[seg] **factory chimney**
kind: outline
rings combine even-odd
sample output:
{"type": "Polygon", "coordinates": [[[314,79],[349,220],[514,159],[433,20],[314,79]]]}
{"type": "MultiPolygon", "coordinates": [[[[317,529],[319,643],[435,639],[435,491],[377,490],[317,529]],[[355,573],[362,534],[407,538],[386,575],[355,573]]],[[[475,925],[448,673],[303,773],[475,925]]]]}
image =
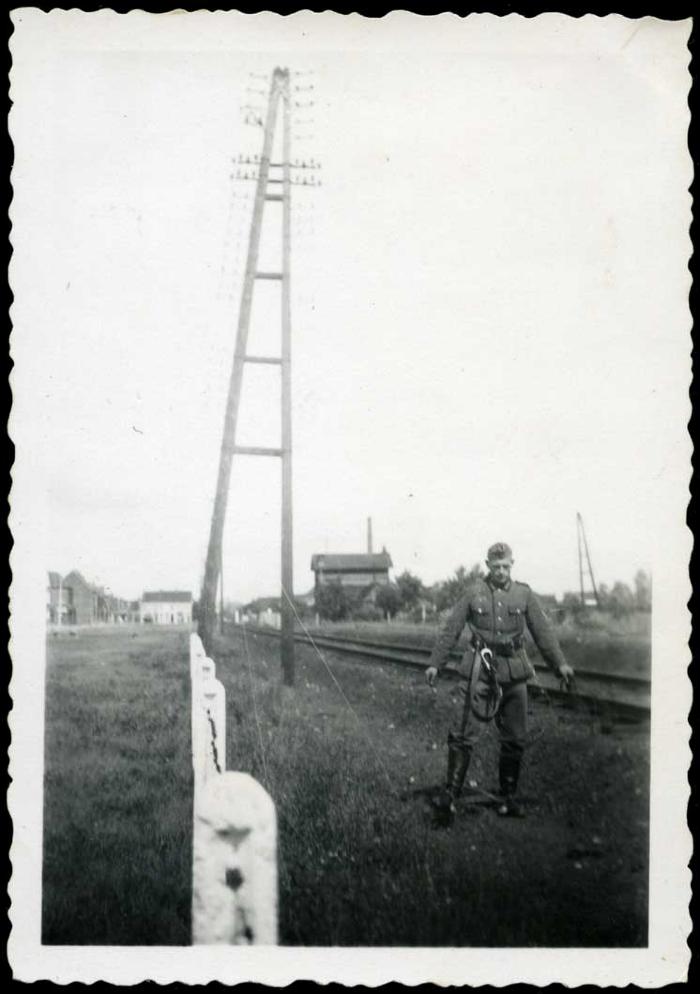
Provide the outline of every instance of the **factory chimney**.
{"type": "Polygon", "coordinates": [[[370,556],[373,552],[372,531],[372,521],[371,517],[368,517],[367,522],[367,552],[370,556]]]}

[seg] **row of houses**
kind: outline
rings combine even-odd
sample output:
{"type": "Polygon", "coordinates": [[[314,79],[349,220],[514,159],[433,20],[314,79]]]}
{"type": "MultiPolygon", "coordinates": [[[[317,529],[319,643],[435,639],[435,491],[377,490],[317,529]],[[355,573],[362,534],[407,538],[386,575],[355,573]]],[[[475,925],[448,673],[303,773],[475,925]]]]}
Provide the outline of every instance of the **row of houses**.
{"type": "Polygon", "coordinates": [[[61,626],[128,623],[180,624],[189,625],[192,621],[193,598],[191,591],[146,591],[139,600],[129,600],[116,596],[104,587],[88,582],[77,569],[64,576],[54,571],[49,571],[46,600],[46,618],[49,625],[61,626]]]}
{"type": "MultiPolygon", "coordinates": [[[[80,625],[125,623],[190,625],[192,621],[193,597],[190,591],[165,590],[145,591],[140,599],[131,601],[115,596],[107,589],[87,581],[77,569],[63,577],[54,571],[48,573],[47,600],[47,621],[53,625],[80,625]]],[[[377,591],[383,585],[390,583],[391,558],[385,547],[378,553],[373,552],[371,519],[367,520],[367,553],[320,553],[312,555],[311,568],[314,574],[314,588],[296,598],[311,607],[315,606],[318,590],[327,584],[340,583],[355,594],[359,602],[374,603],[377,591]]],[[[264,599],[255,605],[254,613],[273,626],[278,622],[276,599],[269,599],[270,603],[263,603],[264,599]]]]}
{"type": "MultiPolygon", "coordinates": [[[[76,569],[64,576],[49,570],[46,601],[46,618],[49,625],[62,626],[128,623],[189,625],[192,621],[193,599],[191,591],[163,590],[145,591],[139,600],[130,600],[118,597],[102,586],[90,582],[76,569]]],[[[314,587],[298,599],[313,607],[318,589],[328,583],[339,582],[359,594],[362,601],[373,602],[378,586],[390,582],[389,570],[393,564],[385,548],[379,554],[314,554],[311,565],[315,578],[314,587]]],[[[261,612],[270,605],[260,603],[259,608],[261,612]]],[[[267,622],[274,625],[275,618],[267,622]]]]}
{"type": "Polygon", "coordinates": [[[134,614],[138,612],[138,602],[133,602],[113,595],[104,587],[88,582],[78,570],[73,570],[65,576],[53,571],[48,572],[47,601],[47,620],[50,624],[63,625],[76,625],[106,623],[134,620],[134,614]]]}

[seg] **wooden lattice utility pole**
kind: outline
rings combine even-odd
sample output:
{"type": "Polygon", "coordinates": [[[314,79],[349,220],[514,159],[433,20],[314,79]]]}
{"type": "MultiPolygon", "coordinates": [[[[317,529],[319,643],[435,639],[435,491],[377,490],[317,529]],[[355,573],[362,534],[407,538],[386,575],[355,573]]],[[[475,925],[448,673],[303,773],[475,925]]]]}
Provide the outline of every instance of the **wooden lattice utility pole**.
{"type": "Polygon", "coordinates": [[[282,475],[281,565],[281,660],[284,683],[294,684],[293,541],[292,490],[291,356],[290,273],[291,221],[291,186],[295,185],[290,172],[290,75],[287,69],[276,68],[272,76],[264,125],[262,154],[254,159],[257,175],[238,177],[257,181],[239,316],[235,349],[225,417],[215,498],[200,605],[200,633],[206,649],[210,651],[216,609],[215,600],[221,562],[221,550],[233,455],[238,454],[281,457],[282,475]],[[281,367],[281,448],[245,447],[236,445],[236,429],[244,367],[246,363],[274,364],[281,367]],[[281,287],[281,353],[279,357],[247,355],[247,346],[254,286],[257,279],[280,281],[281,287]],[[282,264],[280,272],[262,272],[257,269],[264,207],[267,201],[279,201],[282,206],[282,264]],[[282,162],[271,162],[271,156],[280,100],[282,104],[282,162]],[[274,184],[281,192],[269,192],[274,184]]]}
{"type": "Polygon", "coordinates": [[[586,605],[586,595],[584,581],[584,576],[583,555],[585,554],[587,569],[590,578],[592,590],[596,605],[600,608],[600,601],[595,581],[583,520],[581,515],[578,511],[576,516],[577,526],[577,533],[579,576],[581,604],[584,608],[586,605]]]}
{"type": "Polygon", "coordinates": [[[282,188],[282,265],[281,310],[282,333],[281,338],[281,429],[282,451],[281,550],[281,664],[284,682],[289,685],[294,684],[294,666],[293,559],[292,455],[291,384],[291,305],[290,282],[291,214],[290,153],[291,149],[289,80],[287,76],[283,121],[282,188]]]}

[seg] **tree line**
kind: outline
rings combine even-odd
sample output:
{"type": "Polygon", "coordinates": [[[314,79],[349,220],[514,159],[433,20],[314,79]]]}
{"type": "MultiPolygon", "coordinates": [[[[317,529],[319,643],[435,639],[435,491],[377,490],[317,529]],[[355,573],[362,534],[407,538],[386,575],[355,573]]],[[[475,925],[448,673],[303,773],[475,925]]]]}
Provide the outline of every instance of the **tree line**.
{"type": "MultiPolygon", "coordinates": [[[[406,570],[396,577],[393,582],[356,590],[343,585],[339,580],[329,582],[316,590],[315,609],[322,619],[331,621],[354,620],[382,620],[400,615],[414,621],[432,620],[453,606],[477,578],[485,575],[481,565],[477,563],[469,569],[460,565],[451,577],[430,586],[424,584],[419,577],[406,570]]],[[[603,583],[597,588],[599,608],[619,618],[636,611],[651,611],[651,576],[640,568],[635,576],[633,587],[619,580],[610,587],[603,583]]],[[[562,614],[577,615],[587,610],[578,593],[567,592],[559,603],[545,597],[546,607],[559,609],[562,614]]]]}

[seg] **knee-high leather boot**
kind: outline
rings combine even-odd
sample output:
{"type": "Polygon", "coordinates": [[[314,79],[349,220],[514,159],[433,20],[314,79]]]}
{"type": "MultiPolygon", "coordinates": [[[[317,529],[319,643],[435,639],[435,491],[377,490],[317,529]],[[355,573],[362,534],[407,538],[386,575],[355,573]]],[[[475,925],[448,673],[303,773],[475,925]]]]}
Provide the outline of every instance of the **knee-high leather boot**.
{"type": "Polygon", "coordinates": [[[499,763],[499,774],[500,788],[503,799],[497,810],[499,815],[514,817],[525,817],[524,807],[516,800],[516,795],[521,765],[521,756],[511,754],[502,754],[499,763]]]}
{"type": "Polygon", "coordinates": [[[471,757],[471,747],[455,741],[452,737],[448,735],[448,760],[446,786],[447,791],[454,800],[460,796],[469,766],[471,757]]]}

